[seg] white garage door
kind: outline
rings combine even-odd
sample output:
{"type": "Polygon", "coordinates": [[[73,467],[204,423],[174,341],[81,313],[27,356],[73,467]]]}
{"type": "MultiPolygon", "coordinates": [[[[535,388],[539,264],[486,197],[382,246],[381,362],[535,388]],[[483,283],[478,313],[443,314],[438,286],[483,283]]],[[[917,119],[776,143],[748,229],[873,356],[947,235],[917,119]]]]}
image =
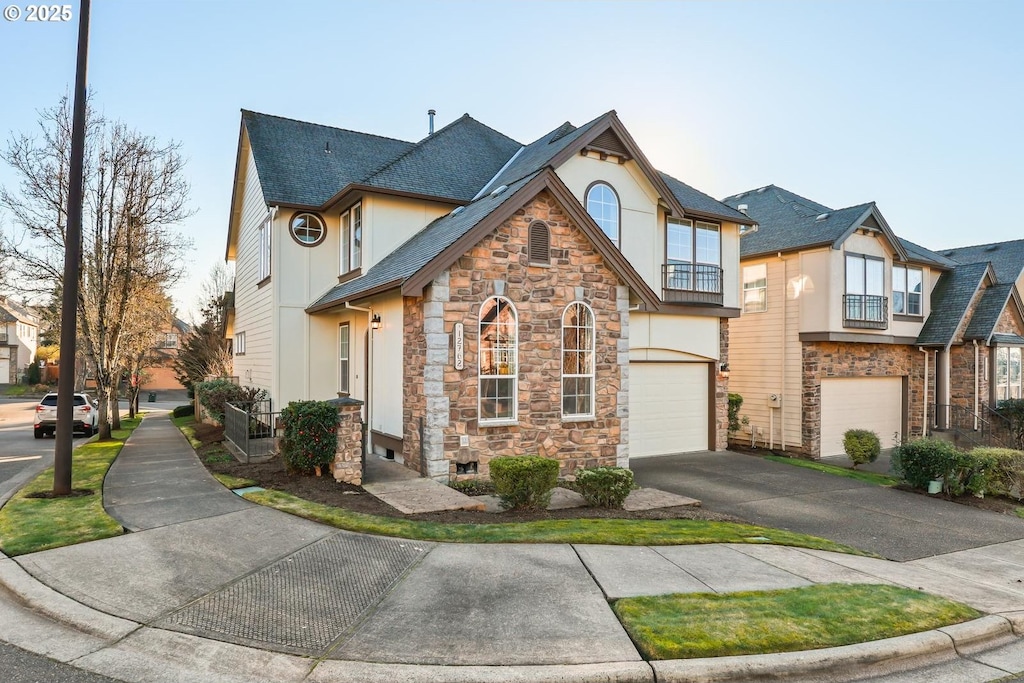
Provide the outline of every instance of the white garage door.
{"type": "Polygon", "coordinates": [[[822,378],[821,385],[821,456],[844,454],[843,435],[847,429],[866,429],[876,432],[884,449],[896,445],[902,432],[903,417],[902,394],[902,377],[822,378]]]}
{"type": "Polygon", "coordinates": [[[4,384],[9,383],[10,378],[9,375],[10,371],[9,360],[5,358],[6,359],[0,359],[0,384],[4,384]]]}
{"type": "Polygon", "coordinates": [[[708,449],[708,365],[703,363],[631,363],[629,382],[629,450],[631,458],[702,450],[708,449]]]}

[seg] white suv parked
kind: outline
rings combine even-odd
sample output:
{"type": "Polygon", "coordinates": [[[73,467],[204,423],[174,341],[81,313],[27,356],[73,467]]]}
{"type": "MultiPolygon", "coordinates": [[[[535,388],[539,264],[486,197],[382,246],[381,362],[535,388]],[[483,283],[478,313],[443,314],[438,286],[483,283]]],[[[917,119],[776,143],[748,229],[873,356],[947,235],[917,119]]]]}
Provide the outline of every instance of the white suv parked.
{"type": "MultiPolygon", "coordinates": [[[[73,431],[81,431],[86,436],[90,436],[97,430],[98,418],[97,402],[93,401],[84,393],[74,393],[73,422],[73,431]]],[[[57,417],[57,393],[48,393],[36,407],[34,426],[34,435],[36,439],[55,434],[57,417]]]]}

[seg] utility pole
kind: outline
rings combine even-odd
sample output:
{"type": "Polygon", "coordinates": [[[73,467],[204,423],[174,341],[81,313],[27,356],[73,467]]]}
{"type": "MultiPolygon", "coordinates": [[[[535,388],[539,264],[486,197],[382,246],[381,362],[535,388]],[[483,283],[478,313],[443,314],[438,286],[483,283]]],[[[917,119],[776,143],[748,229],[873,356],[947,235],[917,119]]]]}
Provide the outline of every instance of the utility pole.
{"type": "Polygon", "coordinates": [[[60,345],[62,360],[58,382],[57,420],[55,438],[53,495],[70,495],[72,491],[72,455],[75,367],[77,340],[77,306],[82,237],[83,177],[86,119],[86,81],[90,0],[81,0],[79,26],[75,90],[73,112],[69,186],[65,243],[65,262],[63,283],[60,345]]]}

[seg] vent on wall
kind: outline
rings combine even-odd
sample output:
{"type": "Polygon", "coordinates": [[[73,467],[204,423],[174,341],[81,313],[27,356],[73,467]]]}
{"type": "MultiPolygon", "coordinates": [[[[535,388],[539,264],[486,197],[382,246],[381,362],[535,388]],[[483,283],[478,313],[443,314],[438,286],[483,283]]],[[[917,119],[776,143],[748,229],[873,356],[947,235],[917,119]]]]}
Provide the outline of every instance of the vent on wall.
{"type": "Polygon", "coordinates": [[[539,264],[550,265],[550,231],[546,223],[538,220],[533,222],[529,227],[528,244],[528,256],[530,264],[539,264]]]}

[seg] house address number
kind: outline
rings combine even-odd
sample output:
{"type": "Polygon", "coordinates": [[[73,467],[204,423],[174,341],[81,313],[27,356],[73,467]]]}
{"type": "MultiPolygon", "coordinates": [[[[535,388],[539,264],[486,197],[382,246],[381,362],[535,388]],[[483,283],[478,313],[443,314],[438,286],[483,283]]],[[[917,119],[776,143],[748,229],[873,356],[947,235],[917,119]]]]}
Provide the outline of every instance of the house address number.
{"type": "Polygon", "coordinates": [[[464,325],[461,323],[455,323],[453,332],[454,340],[454,366],[456,370],[464,370],[464,325]]]}

